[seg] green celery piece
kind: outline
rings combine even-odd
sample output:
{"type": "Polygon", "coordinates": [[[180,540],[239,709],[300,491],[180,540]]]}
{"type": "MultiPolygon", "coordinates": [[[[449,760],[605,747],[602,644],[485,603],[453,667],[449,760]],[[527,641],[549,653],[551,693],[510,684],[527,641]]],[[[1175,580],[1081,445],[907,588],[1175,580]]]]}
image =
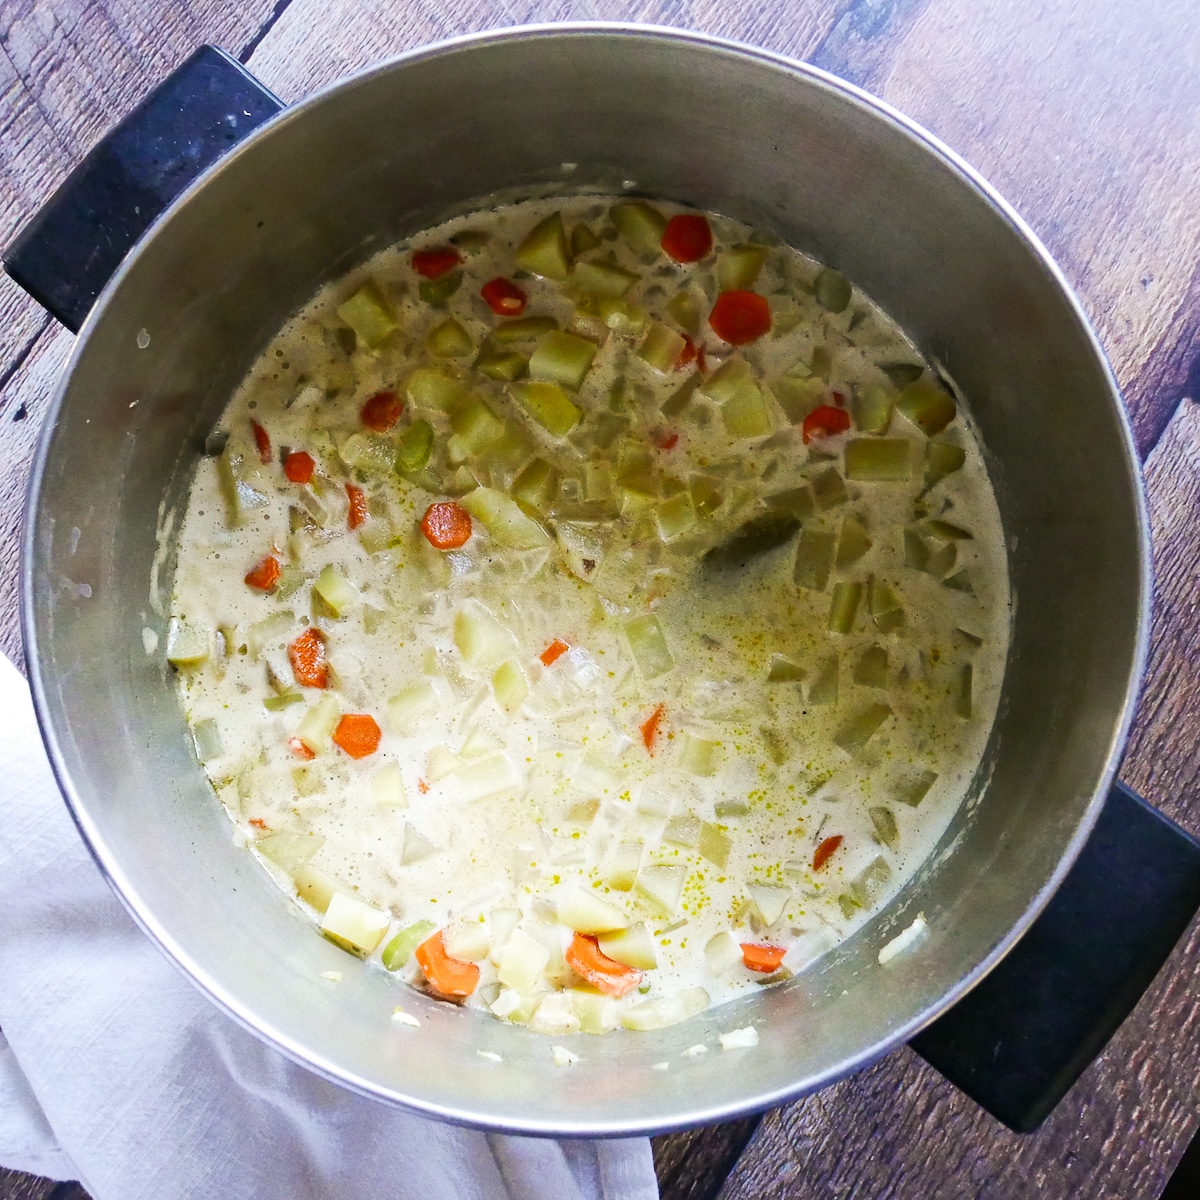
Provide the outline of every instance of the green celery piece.
{"type": "Polygon", "coordinates": [[[961,447],[945,442],[931,440],[927,443],[925,457],[925,490],[931,489],[942,478],[961,469],[965,462],[965,452],[961,447]]]}
{"type": "Polygon", "coordinates": [[[240,525],[244,517],[238,480],[228,442],[216,458],[216,468],[220,493],[225,506],[227,526],[232,529],[240,525]]]}
{"type": "Polygon", "coordinates": [[[899,832],[895,817],[891,810],[885,806],[873,806],[868,808],[868,814],[871,819],[877,840],[892,849],[899,843],[899,832]]]}
{"type": "Polygon", "coordinates": [[[846,721],[839,727],[834,736],[834,742],[847,753],[853,756],[860,752],[892,713],[892,709],[885,703],[875,703],[846,721]]]}
{"type": "Polygon", "coordinates": [[[406,384],[406,397],[415,407],[447,411],[467,393],[467,386],[460,380],[437,368],[423,367],[412,372],[406,384]]]}
{"type": "Polygon", "coordinates": [[[919,364],[893,362],[879,364],[880,368],[896,388],[903,389],[921,377],[925,369],[919,364]]]}
{"type": "Polygon", "coordinates": [[[404,966],[417,948],[437,928],[432,921],[420,920],[399,931],[383,948],[381,956],[383,966],[390,971],[396,971],[404,966]]]}
{"type": "Polygon", "coordinates": [[[463,277],[461,272],[456,271],[444,274],[435,279],[422,280],[418,286],[418,293],[421,300],[435,307],[445,307],[450,297],[456,293],[461,285],[463,277]]]}
{"type": "Polygon", "coordinates": [[[962,666],[959,672],[955,697],[955,710],[957,715],[965,720],[971,718],[972,710],[973,666],[969,663],[962,666]]]}
{"type": "Polygon", "coordinates": [[[842,477],[837,468],[830,465],[811,478],[811,487],[816,505],[819,510],[829,509],[846,502],[848,497],[842,477]]]}
{"type": "Polygon", "coordinates": [[[510,385],[510,393],[518,405],[535,421],[556,438],[564,438],[582,417],[582,409],[571,401],[561,387],[551,382],[523,382],[510,385]]]}
{"type": "Polygon", "coordinates": [[[724,542],[709,549],[705,554],[702,561],[705,566],[714,569],[729,569],[743,566],[751,559],[781,546],[788,542],[801,527],[800,521],[789,513],[767,513],[753,518],[742,525],[724,542]]]}
{"type": "Polygon", "coordinates": [[[266,697],[263,702],[265,708],[271,712],[279,711],[295,703],[303,702],[304,696],[300,691],[286,691],[279,694],[266,697]]]}
{"type": "Polygon", "coordinates": [[[852,631],[863,590],[862,582],[843,581],[836,584],[833,591],[828,626],[830,633],[847,634],[852,631]]]}
{"type": "Polygon", "coordinates": [[[570,237],[570,247],[572,255],[576,258],[597,248],[602,244],[600,238],[585,224],[581,223],[572,229],[570,237]]]}
{"type": "Polygon", "coordinates": [[[839,271],[826,267],[819,272],[815,282],[815,292],[818,303],[828,311],[835,313],[843,312],[849,305],[852,295],[852,289],[849,281],[845,275],[839,271]]]}
{"type": "Polygon", "coordinates": [[[537,382],[555,384],[575,392],[579,390],[590,368],[598,348],[594,343],[570,333],[556,331],[547,334],[540,340],[529,362],[529,376],[537,382]]]}
{"type": "Polygon", "coordinates": [[[716,278],[719,291],[744,290],[752,288],[770,252],[767,247],[742,243],[729,247],[719,254],[716,265],[716,278]]]}
{"type": "Polygon", "coordinates": [[[622,268],[615,263],[603,260],[595,260],[576,263],[570,279],[571,286],[579,292],[593,296],[622,297],[638,279],[638,275],[622,268]]]}
{"type": "Polygon", "coordinates": [[[938,773],[926,769],[905,785],[896,789],[896,798],[910,807],[917,807],[928,793],[938,778],[938,773]]]}
{"type": "Polygon", "coordinates": [[[556,490],[555,472],[550,463],[539,457],[532,460],[520,473],[513,482],[511,489],[512,496],[520,503],[539,512],[544,513],[552,501],[556,490]]]}
{"type": "Polygon", "coordinates": [[[822,592],[827,586],[834,561],[836,537],[834,533],[804,528],[799,539],[794,569],[794,581],[798,587],[822,592]]]}
{"type": "Polygon", "coordinates": [[[536,275],[561,282],[567,279],[571,264],[566,235],[561,213],[555,212],[534,227],[518,247],[515,256],[517,266],[536,275]]]}
{"type": "Polygon", "coordinates": [[[393,312],[374,281],[368,281],[337,308],[338,317],[355,332],[356,337],[369,347],[374,348],[383,342],[398,326],[393,312]]]}
{"type": "Polygon", "coordinates": [[[857,561],[871,548],[873,543],[864,526],[854,515],[849,515],[844,519],[839,539],[835,563],[838,568],[842,569],[851,565],[857,561]]]}
{"type": "Polygon", "coordinates": [[[474,347],[471,337],[460,323],[452,317],[433,328],[427,336],[426,343],[430,350],[435,356],[448,358],[464,356],[471,353],[474,347]]]}
{"type": "Polygon", "coordinates": [[[888,657],[886,649],[878,645],[872,645],[865,650],[853,668],[852,677],[857,684],[874,688],[883,688],[887,687],[888,665],[888,657]]]}
{"type": "Polygon", "coordinates": [[[926,435],[931,437],[939,433],[954,420],[957,412],[956,402],[950,394],[931,380],[920,379],[910,384],[901,391],[895,402],[895,408],[921,429],[926,435]]]}
{"type": "Polygon", "coordinates": [[[674,660],[658,620],[654,613],[626,621],[624,629],[633,656],[644,679],[649,680],[656,678],[673,668],[674,660]]]}
{"type": "Polygon", "coordinates": [[[893,392],[883,384],[869,383],[855,390],[851,406],[855,427],[862,433],[882,434],[886,433],[891,420],[895,397],[893,392]]]}
{"type": "Polygon", "coordinates": [[[785,375],[772,380],[768,386],[791,424],[800,424],[804,418],[824,401],[825,387],[823,382],[817,378],[799,379],[785,375]]]}
{"type": "Polygon", "coordinates": [[[788,512],[803,521],[811,518],[815,513],[815,504],[810,487],[802,486],[766,495],[763,500],[772,510],[788,512]]]}
{"type": "Polygon", "coordinates": [[[702,316],[700,306],[692,294],[687,291],[679,291],[665,306],[665,313],[675,321],[685,332],[694,337],[700,332],[702,316]]]}
{"type": "Polygon", "coordinates": [[[850,439],[845,446],[844,455],[846,478],[861,481],[894,481],[907,480],[911,473],[911,443],[906,439],[867,437],[850,439]]]}
{"type": "Polygon", "coordinates": [[[686,344],[683,336],[660,322],[654,322],[637,352],[639,358],[661,374],[669,374],[674,371],[686,344]]]}
{"type": "Polygon", "coordinates": [[[525,375],[528,365],[528,357],[515,350],[503,350],[496,346],[485,344],[473,364],[474,369],[487,378],[503,382],[513,382],[525,375]]]}
{"type": "Polygon", "coordinates": [[[542,316],[529,316],[504,321],[490,332],[489,341],[498,346],[505,346],[535,339],[558,329],[557,321],[550,317],[542,316]]]}
{"type": "Polygon", "coordinates": [[[812,706],[822,706],[837,703],[839,691],[839,657],[834,653],[822,666],[809,689],[807,703],[812,706]]]}
{"type": "Polygon", "coordinates": [[[609,216],[618,233],[630,248],[641,257],[648,258],[657,256],[661,247],[661,240],[667,225],[667,220],[660,212],[644,202],[636,201],[614,205],[609,212],[609,216]]]}
{"type": "Polygon", "coordinates": [[[402,435],[397,449],[396,466],[398,470],[406,472],[421,471],[428,463],[432,453],[434,438],[433,428],[427,420],[419,418],[409,425],[402,435]]]}

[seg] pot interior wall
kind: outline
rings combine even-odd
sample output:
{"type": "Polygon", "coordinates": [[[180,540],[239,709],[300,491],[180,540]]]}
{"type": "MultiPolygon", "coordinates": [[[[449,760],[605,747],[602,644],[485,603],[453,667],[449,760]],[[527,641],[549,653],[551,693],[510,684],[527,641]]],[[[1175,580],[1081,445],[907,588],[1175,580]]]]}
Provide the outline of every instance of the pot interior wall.
{"type": "Polygon", "coordinates": [[[484,38],[380,68],[286,113],[209,176],[138,251],[84,332],[46,449],[27,559],[26,637],[41,710],[76,817],[135,914],[218,1002],[280,1046],[345,1083],[460,1120],[539,1132],[610,1132],[668,1128],[731,1115],[825,1083],[880,1054],[953,995],[1035,907],[1078,839],[1121,739],[1138,665],[1144,563],[1135,468],[1107,372],[1082,321],[1044,261],[1000,210],[916,134],[835,85],[766,56],[678,36],[562,31],[484,38]],[[317,936],[235,841],[194,758],[163,658],[143,651],[143,626],[164,634],[163,587],[151,592],[152,566],[183,500],[203,436],[265,340],[319,285],[393,240],[500,187],[631,180],[645,193],[686,201],[761,225],[847,272],[944,365],[966,394],[988,451],[1010,545],[1017,615],[1004,701],[979,799],[912,887],[828,962],[784,987],[657,1034],[580,1038],[578,1066],[554,1069],[547,1039],[405,993],[383,972],[359,966],[317,936]],[[920,909],[933,930],[921,951],[879,968],[877,947],[920,909]],[[682,1049],[754,1019],[761,1035],[757,1050],[681,1059],[682,1049]],[[424,1024],[414,1031],[389,1019],[401,1000],[424,1024]],[[345,972],[336,988],[319,977],[330,968],[345,972]]]}

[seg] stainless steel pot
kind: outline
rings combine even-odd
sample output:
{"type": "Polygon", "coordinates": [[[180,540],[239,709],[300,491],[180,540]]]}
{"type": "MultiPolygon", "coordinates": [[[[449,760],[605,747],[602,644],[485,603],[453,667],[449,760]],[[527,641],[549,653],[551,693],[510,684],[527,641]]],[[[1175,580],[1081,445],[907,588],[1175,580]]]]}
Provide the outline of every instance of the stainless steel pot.
{"type": "Polygon", "coordinates": [[[531,1133],[603,1135],[684,1127],[767,1107],[839,1079],[907,1039],[981,979],[1037,915],[1081,848],[1105,795],[1130,719],[1147,638],[1148,540],[1136,459],[1115,382],[1077,301],[1028,228],[978,176],[930,136],[879,102],[817,70],[753,49],[659,28],[557,26],[489,33],[410,53],[321,92],[268,122],[199,179],[134,248],[89,316],[60,387],[35,471],[24,571],[24,630],[33,690],[56,772],[75,818],[101,866],[145,930],[228,1014],[289,1055],[351,1088],[455,1121],[531,1133]],[[966,394],[986,448],[1008,538],[1016,614],[1002,705],[984,768],[938,852],[889,907],[819,967],[782,986],[657,1033],[566,1038],[582,1061],[567,1070],[552,1065],[548,1039],[405,992],[384,972],[357,964],[322,939],[235,841],[195,758],[162,656],[143,649],[143,627],[163,633],[173,530],[204,436],[264,341],[318,286],[385,245],[499,189],[622,183],[761,225],[848,273],[938,360],[966,394]],[[880,968],[877,948],[921,910],[932,932],[920,950],[880,968]],[[751,1021],[761,1034],[757,1049],[681,1058],[684,1048],[751,1021]],[[417,1031],[390,1019],[399,1000],[422,1020],[417,1031]],[[330,968],[345,973],[336,989],[320,978],[330,968]]]}

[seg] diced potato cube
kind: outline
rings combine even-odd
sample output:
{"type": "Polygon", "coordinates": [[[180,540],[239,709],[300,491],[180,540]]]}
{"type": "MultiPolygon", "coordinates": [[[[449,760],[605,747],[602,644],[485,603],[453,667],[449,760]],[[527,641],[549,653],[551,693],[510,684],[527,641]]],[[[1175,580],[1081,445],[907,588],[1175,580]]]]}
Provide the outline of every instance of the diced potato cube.
{"type": "Polygon", "coordinates": [[[516,712],[528,697],[530,690],[528,679],[518,663],[510,659],[501,664],[494,673],[492,679],[492,686],[497,703],[503,711],[509,714],[516,712]]]}
{"type": "Polygon", "coordinates": [[[324,843],[324,837],[309,833],[293,833],[282,832],[265,835],[254,842],[254,848],[264,857],[290,874],[294,874],[298,869],[308,862],[324,843]]]}
{"type": "Polygon", "coordinates": [[[845,722],[839,727],[834,736],[835,743],[850,755],[857,755],[892,713],[892,709],[886,703],[878,703],[870,706],[845,722]]]}
{"type": "Polygon", "coordinates": [[[397,732],[403,735],[408,735],[438,709],[438,698],[436,690],[431,682],[424,680],[403,690],[388,701],[388,710],[391,721],[397,732]]]}
{"type": "Polygon", "coordinates": [[[745,243],[741,243],[729,247],[718,256],[716,267],[717,286],[719,291],[743,290],[752,288],[769,254],[769,247],[745,243]]]}
{"type": "Polygon", "coordinates": [[[457,769],[456,778],[464,800],[473,801],[508,790],[515,790],[522,781],[519,772],[507,755],[501,752],[472,761],[457,769]]]}
{"type": "Polygon", "coordinates": [[[664,541],[670,541],[681,534],[694,527],[697,518],[691,495],[686,491],[678,493],[656,507],[655,518],[660,537],[664,541]]]}
{"type": "Polygon", "coordinates": [[[743,964],[743,955],[739,944],[734,936],[728,932],[722,932],[715,935],[706,943],[705,954],[709,967],[714,974],[721,975],[727,974],[743,964]]]}
{"type": "Polygon", "coordinates": [[[529,362],[528,370],[531,379],[538,382],[555,384],[576,393],[582,385],[598,349],[595,343],[571,333],[557,331],[546,334],[539,342],[529,362]]]}
{"type": "Polygon", "coordinates": [[[682,335],[659,322],[653,322],[639,350],[637,356],[661,374],[669,374],[675,370],[685,346],[685,341],[682,335]]]}
{"type": "Polygon", "coordinates": [[[328,938],[349,951],[364,955],[372,953],[382,940],[390,924],[389,914],[345,893],[338,892],[331,897],[320,926],[321,932],[328,938]]]}
{"type": "Polygon", "coordinates": [[[501,983],[519,993],[528,994],[534,991],[550,959],[550,953],[546,946],[519,926],[509,937],[501,953],[496,976],[501,983]]]}
{"type": "Polygon", "coordinates": [[[574,428],[583,415],[581,408],[572,402],[560,386],[552,382],[514,383],[510,388],[510,393],[517,404],[535,421],[556,438],[562,438],[574,428]]]}
{"type": "Polygon", "coordinates": [[[324,602],[335,617],[344,617],[361,599],[358,589],[345,578],[333,565],[329,564],[324,568],[313,586],[313,591],[324,602]]]}
{"type": "Polygon", "coordinates": [[[630,920],[619,908],[591,890],[575,885],[563,889],[557,901],[557,919],[569,928],[584,934],[598,934],[627,928],[630,920]]]}
{"type": "Polygon", "coordinates": [[[653,865],[642,868],[639,872],[636,879],[636,890],[653,902],[669,917],[674,915],[681,897],[688,870],[685,866],[653,865]]]}
{"type": "Polygon", "coordinates": [[[424,367],[413,371],[407,382],[406,394],[409,401],[414,407],[446,412],[468,392],[466,384],[442,370],[430,367],[424,367]]]}
{"type": "Polygon", "coordinates": [[[571,285],[580,292],[590,295],[618,298],[624,295],[638,278],[636,274],[619,267],[616,263],[602,260],[576,262],[571,278],[571,285]]]}
{"type": "Polygon", "coordinates": [[[168,662],[177,667],[192,667],[206,661],[210,654],[211,634],[207,627],[199,621],[185,621],[173,616],[168,627],[166,654],[168,662]]]}
{"type": "Polygon", "coordinates": [[[955,419],[957,411],[956,402],[950,394],[931,380],[921,378],[906,386],[900,393],[895,402],[895,408],[930,437],[940,432],[955,419]]]}
{"type": "Polygon", "coordinates": [[[325,695],[314,705],[307,710],[296,728],[295,735],[308,749],[315,753],[323,753],[329,750],[333,733],[340,717],[340,706],[335,695],[325,695]]]}
{"type": "Polygon", "coordinates": [[[570,258],[565,230],[561,213],[555,212],[534,227],[517,248],[515,258],[517,266],[536,275],[560,282],[566,280],[570,269],[570,258]]]}
{"type": "Polygon", "coordinates": [[[617,845],[603,870],[603,876],[607,884],[615,890],[626,891],[633,889],[641,862],[643,848],[641,842],[622,842],[617,845]]]}
{"type": "Polygon", "coordinates": [[[750,883],[747,888],[753,907],[764,926],[771,926],[780,918],[792,894],[790,888],[750,883]]]}
{"type": "Polygon", "coordinates": [[[846,444],[844,454],[847,479],[867,481],[891,481],[906,480],[910,477],[912,452],[910,442],[906,439],[872,438],[852,438],[846,444]]]}
{"type": "Polygon", "coordinates": [[[398,326],[393,312],[374,281],[369,281],[336,308],[339,318],[354,331],[357,337],[368,347],[373,349],[384,341],[398,326]]]}
{"type": "Polygon", "coordinates": [[[720,753],[720,743],[700,738],[684,730],[677,740],[678,744],[677,765],[683,770],[690,774],[702,777],[710,777],[716,774],[719,765],[720,753]]]}
{"type": "Polygon", "coordinates": [[[609,216],[618,233],[634,252],[645,259],[659,255],[661,240],[668,222],[660,212],[644,202],[636,201],[616,204],[609,210],[609,216]]]}
{"type": "Polygon", "coordinates": [[[449,957],[463,961],[478,962],[487,958],[491,948],[490,932],[487,923],[479,921],[460,921],[448,926],[444,934],[444,943],[446,952],[449,957]]]}
{"type": "Polygon", "coordinates": [[[386,808],[405,808],[408,804],[400,764],[392,762],[379,767],[371,775],[370,792],[373,803],[386,808]]]}
{"type": "Polygon", "coordinates": [[[455,644],[467,664],[476,669],[494,667],[516,652],[516,643],[512,635],[487,608],[477,601],[467,600],[455,615],[453,632],[455,644]]]}
{"type": "Polygon", "coordinates": [[[319,868],[306,863],[293,873],[293,879],[298,895],[320,913],[326,912],[334,896],[342,891],[341,886],[333,877],[319,868]]]}
{"type": "Polygon", "coordinates": [[[667,1027],[679,1023],[708,1008],[710,1001],[708,993],[702,987],[693,987],[684,990],[676,995],[648,1000],[631,1006],[622,1012],[622,1023],[625,1028],[638,1031],[645,1031],[667,1027]]]}
{"type": "Polygon", "coordinates": [[[606,955],[616,961],[639,970],[649,970],[657,967],[657,960],[653,937],[646,925],[639,922],[618,931],[605,933],[598,938],[599,948],[606,955]]]}

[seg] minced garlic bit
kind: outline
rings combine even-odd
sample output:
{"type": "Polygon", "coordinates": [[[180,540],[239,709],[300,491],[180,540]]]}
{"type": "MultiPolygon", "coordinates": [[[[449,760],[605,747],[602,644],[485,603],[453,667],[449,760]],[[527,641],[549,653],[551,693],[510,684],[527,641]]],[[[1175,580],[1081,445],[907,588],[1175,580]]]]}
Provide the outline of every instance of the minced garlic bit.
{"type": "Polygon", "coordinates": [[[881,965],[885,965],[902,952],[910,948],[924,937],[928,931],[928,926],[922,913],[919,913],[912,923],[899,934],[883,946],[878,953],[878,961],[881,965]]]}
{"type": "Polygon", "coordinates": [[[573,1053],[563,1046],[555,1045],[552,1050],[553,1056],[553,1060],[556,1066],[563,1067],[571,1065],[579,1061],[579,1056],[573,1053]]]}
{"type": "Polygon", "coordinates": [[[669,1062],[663,1061],[651,1065],[651,1069],[657,1071],[668,1071],[670,1066],[669,1062]]]}
{"type": "Polygon", "coordinates": [[[321,977],[326,980],[333,982],[341,982],[343,977],[342,971],[325,971],[321,973],[321,977]]]}
{"type": "Polygon", "coordinates": [[[708,1052],[708,1047],[703,1044],[695,1044],[682,1052],[682,1055],[688,1057],[698,1057],[708,1052]]]}
{"type": "Polygon", "coordinates": [[[393,1010],[392,1019],[400,1023],[416,1028],[420,1028],[420,1022],[418,1018],[398,1007],[393,1010]]]}
{"type": "Polygon", "coordinates": [[[490,1051],[480,1049],[476,1051],[476,1054],[490,1062],[500,1063],[504,1060],[500,1054],[490,1051]]]}
{"type": "Polygon", "coordinates": [[[155,630],[148,627],[143,627],[141,635],[144,650],[147,655],[152,655],[156,652],[158,644],[158,635],[155,630]]]}
{"type": "Polygon", "coordinates": [[[727,1050],[739,1048],[749,1048],[757,1045],[759,1040],[758,1032],[752,1025],[724,1033],[719,1035],[719,1040],[723,1049],[727,1050]]]}

